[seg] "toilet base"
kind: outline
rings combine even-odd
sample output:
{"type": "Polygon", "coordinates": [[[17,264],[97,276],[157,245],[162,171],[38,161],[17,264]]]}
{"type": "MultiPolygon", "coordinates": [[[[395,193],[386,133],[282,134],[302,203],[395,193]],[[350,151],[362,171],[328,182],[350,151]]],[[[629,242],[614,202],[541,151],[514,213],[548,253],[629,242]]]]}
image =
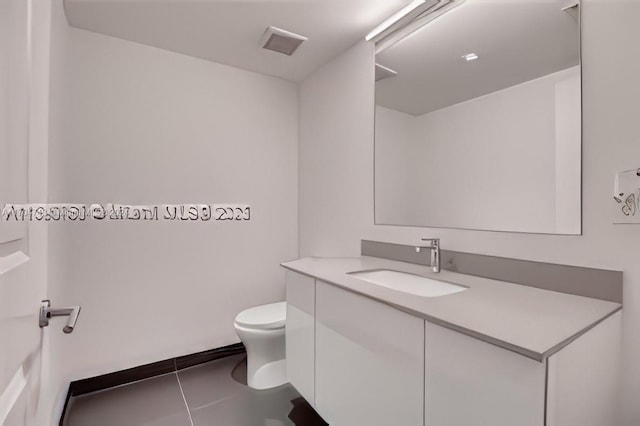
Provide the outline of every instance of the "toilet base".
{"type": "Polygon", "coordinates": [[[247,383],[250,388],[262,390],[287,384],[285,338],[286,314],[286,302],[277,302],[270,304],[254,307],[241,312],[236,317],[234,324],[235,331],[246,348],[247,356],[247,383]]]}
{"type": "Polygon", "coordinates": [[[285,332],[284,327],[282,328],[271,330],[249,329],[235,324],[235,329],[238,335],[245,346],[247,354],[247,383],[249,387],[262,390],[271,387],[279,386],[287,382],[286,373],[285,332]]]}
{"type": "Polygon", "coordinates": [[[286,370],[286,360],[284,359],[283,359],[262,365],[253,375],[247,377],[247,385],[253,389],[262,390],[280,386],[288,382],[286,370]]]}

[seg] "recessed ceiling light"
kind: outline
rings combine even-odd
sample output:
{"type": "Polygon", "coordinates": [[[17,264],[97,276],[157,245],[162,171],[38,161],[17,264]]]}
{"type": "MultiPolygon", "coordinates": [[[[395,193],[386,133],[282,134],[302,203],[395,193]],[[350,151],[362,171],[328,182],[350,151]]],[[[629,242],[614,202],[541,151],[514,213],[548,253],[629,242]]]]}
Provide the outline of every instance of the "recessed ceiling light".
{"type": "Polygon", "coordinates": [[[478,55],[474,53],[468,53],[470,54],[463,55],[462,58],[463,58],[467,61],[472,61],[478,59],[478,55]]]}

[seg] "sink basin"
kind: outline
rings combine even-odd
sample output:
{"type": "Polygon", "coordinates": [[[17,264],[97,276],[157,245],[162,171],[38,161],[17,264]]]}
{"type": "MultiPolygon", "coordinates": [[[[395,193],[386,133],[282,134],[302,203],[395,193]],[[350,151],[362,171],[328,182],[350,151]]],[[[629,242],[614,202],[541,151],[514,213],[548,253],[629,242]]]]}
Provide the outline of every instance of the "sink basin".
{"type": "Polygon", "coordinates": [[[372,270],[351,272],[349,274],[359,279],[398,291],[419,296],[428,297],[437,297],[464,291],[467,287],[449,283],[417,275],[398,271],[381,269],[382,270],[372,270]]]}

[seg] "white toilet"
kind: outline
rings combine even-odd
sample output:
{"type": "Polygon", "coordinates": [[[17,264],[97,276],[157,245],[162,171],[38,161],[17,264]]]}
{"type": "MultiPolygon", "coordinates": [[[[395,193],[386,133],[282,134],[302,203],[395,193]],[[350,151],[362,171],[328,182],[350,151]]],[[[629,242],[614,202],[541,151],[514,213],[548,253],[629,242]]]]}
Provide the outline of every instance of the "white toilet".
{"type": "Polygon", "coordinates": [[[266,389],[282,385],[287,382],[285,351],[285,335],[286,301],[253,307],[241,312],[235,317],[234,326],[237,334],[245,346],[247,353],[247,385],[255,389],[266,389]]]}

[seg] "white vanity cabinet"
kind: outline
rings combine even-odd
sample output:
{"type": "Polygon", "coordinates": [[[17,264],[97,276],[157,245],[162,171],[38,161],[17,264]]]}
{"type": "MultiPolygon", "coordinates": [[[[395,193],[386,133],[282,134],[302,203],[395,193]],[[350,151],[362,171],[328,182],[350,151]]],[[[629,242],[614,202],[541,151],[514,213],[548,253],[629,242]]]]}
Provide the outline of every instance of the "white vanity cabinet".
{"type": "Polygon", "coordinates": [[[315,360],[315,279],[307,276],[288,271],[286,271],[286,290],[287,308],[285,333],[286,337],[286,352],[288,380],[293,384],[306,401],[313,405],[315,400],[315,384],[314,380],[315,360]]]}
{"type": "Polygon", "coordinates": [[[560,340],[550,357],[541,352],[539,361],[518,353],[520,346],[494,345],[473,329],[467,334],[427,321],[423,318],[354,291],[287,270],[287,368],[290,382],[331,426],[470,426],[612,426],[617,424],[616,404],[621,326],[621,311],[614,311],[595,326],[578,334],[568,335],[573,341],[560,340]]]}
{"type": "Polygon", "coordinates": [[[426,327],[425,366],[425,426],[462,426],[466,425],[509,426],[543,426],[545,414],[545,364],[452,330],[427,322],[426,327]]]}
{"type": "Polygon", "coordinates": [[[331,426],[353,426],[357,425],[378,426],[400,425],[405,426],[423,426],[424,336],[424,320],[368,298],[316,280],[316,391],[315,396],[316,410],[331,426]]]}
{"type": "Polygon", "coordinates": [[[490,426],[601,426],[618,424],[615,411],[616,401],[621,322],[619,311],[545,360],[540,362],[452,330],[427,322],[425,330],[425,426],[464,426],[469,425],[490,426]]]}

